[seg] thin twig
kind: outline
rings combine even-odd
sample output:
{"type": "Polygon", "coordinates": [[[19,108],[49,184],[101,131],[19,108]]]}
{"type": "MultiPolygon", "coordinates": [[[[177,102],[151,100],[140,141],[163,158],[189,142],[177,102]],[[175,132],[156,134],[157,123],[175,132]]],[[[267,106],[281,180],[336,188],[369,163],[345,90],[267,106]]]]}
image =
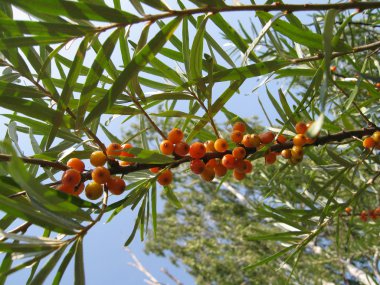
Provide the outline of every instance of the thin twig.
{"type": "MultiPolygon", "coordinates": [[[[66,165],[60,162],[56,161],[50,161],[41,159],[37,159],[28,157],[19,157],[23,162],[31,164],[39,165],[43,167],[48,167],[56,169],[65,171],[66,170],[70,168],[66,165]]],[[[12,157],[11,155],[4,154],[0,154],[0,161],[9,161],[13,158],[12,157]]]]}

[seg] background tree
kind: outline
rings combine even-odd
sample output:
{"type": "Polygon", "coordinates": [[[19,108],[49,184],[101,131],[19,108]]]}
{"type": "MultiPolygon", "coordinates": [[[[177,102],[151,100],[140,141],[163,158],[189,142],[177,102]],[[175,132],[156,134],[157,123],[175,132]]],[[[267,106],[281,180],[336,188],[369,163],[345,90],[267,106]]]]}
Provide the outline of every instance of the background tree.
{"type": "MultiPolygon", "coordinates": [[[[0,250],[5,253],[0,268],[0,283],[4,283],[8,275],[33,264],[28,283],[41,284],[54,269],[54,283],[58,284],[69,263],[75,262],[75,283],[84,284],[83,243],[85,235],[107,213],[109,222],[124,209],[138,210],[135,226],[125,244],[129,245],[139,229],[142,239],[151,221],[154,235],[162,234],[157,247],[149,245],[151,250],[160,254],[170,248],[174,260],[184,260],[200,283],[250,283],[269,282],[281,284],[287,279],[295,283],[319,283],[315,274],[327,281],[344,282],[351,278],[370,285],[379,280],[377,255],[379,190],[377,179],[380,175],[376,141],[364,149],[362,140],[378,131],[379,70],[378,55],[380,44],[375,28],[379,20],[379,2],[355,2],[331,4],[293,5],[269,2],[263,5],[250,4],[229,6],[223,0],[178,2],[178,8],[169,8],[163,1],[130,1],[137,14],[132,14],[116,0],[109,4],[103,1],[9,0],[0,4],[0,46],[3,74],[0,78],[0,107],[7,109],[8,131],[0,147],[1,228],[0,250]],[[257,76],[269,76],[265,81],[286,78],[285,85],[273,96],[268,88],[267,95],[279,115],[273,125],[264,106],[260,103],[278,140],[283,133],[288,141],[279,143],[264,143],[259,147],[246,147],[247,158],[254,163],[255,170],[244,182],[236,183],[229,173],[218,182],[206,184],[188,176],[188,164],[192,157],[166,156],[156,151],[155,143],[167,138],[168,131],[174,127],[182,128],[187,142],[213,140],[224,135],[214,118],[222,112],[231,123],[244,120],[224,106],[257,76]],[[66,162],[70,158],[88,159],[95,150],[106,155],[107,168],[112,175],[120,175],[127,183],[127,194],[113,196],[110,204],[107,192],[115,193],[108,180],[102,202],[96,203],[51,188],[66,184],[61,172],[69,170],[66,162]],[[269,164],[276,153],[293,148],[296,122],[315,121],[306,134],[311,139],[304,149],[305,155],[289,162],[281,159],[273,166],[264,165],[263,156],[269,164]],[[178,182],[193,187],[176,192],[172,186],[165,186],[163,193],[178,210],[168,205],[165,216],[156,217],[157,180],[166,169],[172,169],[178,182]],[[254,10],[263,27],[252,34],[242,25],[239,31],[227,22],[226,13],[254,10]],[[118,115],[126,116],[124,123],[138,117],[138,130],[123,140],[106,127],[118,115]],[[236,61],[236,53],[228,54],[208,31],[212,22],[244,58],[236,61]],[[106,148],[102,133],[112,142],[121,143],[141,137],[128,151],[133,157],[106,148]],[[301,21],[293,11],[314,11],[313,26],[301,21]],[[33,154],[25,157],[25,143],[17,139],[22,132],[28,135],[33,154]],[[20,9],[30,14],[31,20],[13,20],[13,8],[20,9]],[[73,42],[76,50],[72,55],[64,53],[64,47],[73,42]],[[24,233],[43,228],[42,238],[24,233]],[[179,232],[168,231],[167,225],[176,225],[180,221],[179,232]],[[285,269],[272,272],[269,260],[285,269]],[[157,175],[147,170],[158,166],[161,170],[157,175]],[[366,38],[354,31],[370,30],[366,38]],[[228,244],[238,245],[235,253],[228,249],[228,244]],[[176,245],[161,239],[171,237],[176,245]],[[266,47],[260,50],[255,49],[259,43],[266,47]],[[22,262],[13,264],[15,256],[22,262]],[[168,118],[161,124],[157,118],[168,118]],[[138,38],[130,38],[137,30],[138,38]],[[171,119],[180,117],[175,125],[171,119]],[[142,30],[135,26],[144,23],[142,30]]],[[[80,177],[81,182],[99,178],[86,160],[86,169],[80,177]]],[[[249,133],[260,133],[263,129],[249,120],[245,122],[249,133]]],[[[230,151],[207,153],[202,160],[221,158],[230,151]]],[[[82,187],[78,181],[74,194],[82,187]]]]}

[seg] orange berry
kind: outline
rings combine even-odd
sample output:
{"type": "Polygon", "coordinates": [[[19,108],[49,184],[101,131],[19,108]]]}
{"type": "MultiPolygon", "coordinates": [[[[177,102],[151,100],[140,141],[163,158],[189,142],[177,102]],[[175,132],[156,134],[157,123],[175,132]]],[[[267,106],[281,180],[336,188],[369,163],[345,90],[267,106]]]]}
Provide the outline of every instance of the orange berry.
{"type": "Polygon", "coordinates": [[[127,151],[127,150],[133,147],[131,144],[127,143],[122,145],[121,144],[122,151],[121,151],[119,156],[132,157],[133,157],[135,156],[127,151]]]}
{"type": "Polygon", "coordinates": [[[374,214],[377,216],[375,217],[380,217],[380,207],[378,207],[374,210],[374,214]]]}
{"type": "Polygon", "coordinates": [[[265,163],[269,165],[275,163],[276,159],[276,153],[272,152],[270,152],[266,154],[265,157],[265,163]]]}
{"type": "Polygon", "coordinates": [[[235,163],[234,170],[238,171],[239,172],[243,172],[244,174],[245,170],[245,164],[243,160],[241,159],[235,159],[235,163]]]}
{"type": "Polygon", "coordinates": [[[81,176],[80,172],[74,169],[69,169],[64,172],[61,180],[62,184],[66,184],[74,187],[79,184],[79,183],[81,180],[81,176]]]}
{"type": "Polygon", "coordinates": [[[246,131],[246,127],[245,123],[241,122],[236,122],[233,126],[233,130],[235,131],[239,131],[243,133],[246,131]]]}
{"type": "Polygon", "coordinates": [[[360,219],[364,222],[366,222],[368,219],[368,215],[367,211],[363,210],[360,214],[360,219]]]}
{"type": "Polygon", "coordinates": [[[205,167],[206,167],[204,162],[202,160],[198,159],[195,159],[190,162],[190,167],[191,171],[195,174],[200,174],[204,171],[205,167]]]}
{"type": "Polygon", "coordinates": [[[217,167],[216,165],[214,169],[216,176],[220,177],[224,176],[227,172],[227,168],[225,167],[220,163],[218,163],[217,167]]]}
{"type": "Polygon", "coordinates": [[[75,187],[74,186],[74,191],[73,195],[79,196],[83,191],[84,189],[84,184],[83,182],[81,183],[75,187]]]}
{"type": "Polygon", "coordinates": [[[128,166],[133,164],[133,162],[120,160],[119,163],[120,166],[128,166]]]}
{"type": "Polygon", "coordinates": [[[122,148],[122,146],[118,143],[112,143],[107,146],[106,152],[108,156],[120,156],[122,148]]]}
{"type": "Polygon", "coordinates": [[[104,167],[100,166],[98,166],[93,170],[91,174],[92,178],[95,182],[99,184],[103,184],[107,182],[110,178],[110,173],[108,169],[104,167]]]}
{"type": "Polygon", "coordinates": [[[378,83],[375,83],[375,87],[379,89],[380,89],[380,82],[376,82],[378,83]]]}
{"type": "Polygon", "coordinates": [[[292,157],[287,161],[291,164],[295,164],[300,163],[303,159],[303,157],[295,158],[296,157],[292,157]]]}
{"type": "Polygon", "coordinates": [[[368,137],[364,139],[363,142],[363,147],[368,149],[372,149],[376,144],[375,140],[371,137],[368,137]]]}
{"type": "Polygon", "coordinates": [[[293,140],[293,144],[296,146],[304,146],[306,143],[306,139],[305,135],[301,134],[296,134],[298,135],[294,136],[293,140]]]}
{"type": "Polygon", "coordinates": [[[209,140],[204,143],[204,144],[206,148],[206,152],[216,152],[216,151],[214,147],[214,142],[213,140],[209,140]]]}
{"type": "Polygon", "coordinates": [[[188,154],[190,148],[188,144],[185,142],[180,142],[176,144],[174,148],[174,153],[175,153],[180,156],[184,156],[188,154]]]}
{"type": "Polygon", "coordinates": [[[245,164],[244,171],[245,173],[249,173],[252,172],[253,167],[251,162],[248,160],[243,160],[244,164],[245,164]]]}
{"type": "Polygon", "coordinates": [[[82,160],[81,160],[77,158],[72,158],[67,161],[67,166],[76,170],[80,172],[80,173],[84,171],[85,167],[85,165],[82,160]]]}
{"type": "Polygon", "coordinates": [[[260,135],[254,134],[248,134],[244,135],[241,143],[246,147],[248,148],[252,148],[256,147],[257,148],[261,143],[259,136],[260,135]]]}
{"type": "Polygon", "coordinates": [[[106,185],[107,185],[108,189],[111,193],[115,195],[119,195],[123,193],[126,185],[124,180],[119,177],[115,176],[111,176],[106,185]]]}
{"type": "Polygon", "coordinates": [[[172,154],[174,150],[174,146],[172,142],[168,140],[163,140],[160,145],[160,149],[162,153],[166,155],[170,155],[172,154]]]}
{"type": "Polygon", "coordinates": [[[285,143],[287,140],[287,139],[284,135],[280,134],[280,136],[279,134],[276,141],[281,144],[285,143]]]}
{"type": "Polygon", "coordinates": [[[286,150],[282,150],[281,152],[282,158],[283,156],[286,160],[287,159],[291,158],[291,150],[289,149],[284,149],[286,150]]]}
{"type": "Polygon", "coordinates": [[[57,189],[62,192],[64,192],[68,194],[74,195],[75,190],[75,186],[67,184],[61,184],[59,185],[58,185],[56,189],[57,189]]]}
{"type": "Polygon", "coordinates": [[[244,179],[245,177],[245,173],[243,172],[241,172],[236,169],[233,170],[233,175],[236,180],[240,180],[239,181],[244,179]]]}
{"type": "Polygon", "coordinates": [[[295,126],[296,133],[299,134],[304,134],[306,133],[308,128],[306,124],[303,122],[298,122],[295,126]]]}
{"type": "Polygon", "coordinates": [[[231,154],[227,154],[223,156],[222,161],[222,165],[228,169],[233,169],[235,166],[235,157],[231,154]]]}
{"type": "Polygon", "coordinates": [[[207,167],[207,165],[201,174],[202,179],[206,181],[212,181],[214,179],[215,175],[215,173],[214,168],[210,167],[207,167]]]}
{"type": "Polygon", "coordinates": [[[346,214],[349,215],[351,214],[352,208],[350,207],[346,207],[345,210],[346,214]]]}
{"type": "Polygon", "coordinates": [[[275,136],[271,131],[270,131],[263,133],[259,134],[259,136],[261,143],[265,144],[269,144],[270,143],[274,140],[275,136]]]}
{"type": "Polygon", "coordinates": [[[331,72],[335,72],[337,69],[337,67],[333,65],[334,66],[330,66],[330,70],[331,72]]]}
{"type": "Polygon", "coordinates": [[[168,140],[172,142],[174,144],[176,144],[183,140],[184,136],[183,131],[177,128],[173,128],[168,134],[168,140]]]}
{"type": "Polygon", "coordinates": [[[291,150],[291,158],[298,159],[302,158],[304,153],[303,152],[303,148],[300,146],[293,146],[291,150]]]}
{"type": "Polygon", "coordinates": [[[231,140],[236,143],[240,143],[242,141],[243,137],[243,133],[240,131],[235,130],[235,131],[232,132],[230,136],[231,140]]]}
{"type": "Polygon", "coordinates": [[[85,187],[85,194],[87,198],[91,200],[95,200],[101,197],[103,193],[103,187],[102,185],[92,181],[85,187]]]}
{"type": "Polygon", "coordinates": [[[374,137],[368,137],[364,139],[363,142],[363,147],[368,148],[366,149],[370,149],[374,147],[375,147],[376,143],[374,139],[372,138],[374,137]]]}
{"type": "Polygon", "coordinates": [[[206,163],[206,167],[210,167],[215,168],[218,164],[217,160],[214,158],[215,159],[211,159],[206,163]]]}
{"type": "Polygon", "coordinates": [[[160,171],[160,167],[153,167],[149,169],[152,173],[158,173],[160,171]]]}
{"type": "Polygon", "coordinates": [[[380,131],[377,131],[373,133],[372,136],[373,140],[378,144],[380,143],[380,131]]]}
{"type": "Polygon", "coordinates": [[[97,167],[98,166],[102,166],[106,163],[107,159],[106,155],[101,151],[94,151],[90,156],[90,162],[93,166],[97,167]]]}
{"type": "Polygon", "coordinates": [[[237,159],[241,159],[245,158],[246,154],[246,152],[245,148],[241,147],[235,147],[232,152],[232,155],[237,159]]]}
{"type": "Polygon", "coordinates": [[[220,138],[216,140],[214,144],[214,147],[217,152],[225,152],[228,148],[228,144],[226,140],[222,138],[220,138]]]}
{"type": "Polygon", "coordinates": [[[172,181],[173,179],[173,175],[170,169],[168,169],[158,175],[157,181],[160,185],[165,186],[169,185],[172,181]]]}
{"type": "Polygon", "coordinates": [[[192,144],[191,145],[189,151],[190,156],[197,159],[201,158],[205,155],[206,151],[206,147],[200,142],[196,142],[192,144]]]}

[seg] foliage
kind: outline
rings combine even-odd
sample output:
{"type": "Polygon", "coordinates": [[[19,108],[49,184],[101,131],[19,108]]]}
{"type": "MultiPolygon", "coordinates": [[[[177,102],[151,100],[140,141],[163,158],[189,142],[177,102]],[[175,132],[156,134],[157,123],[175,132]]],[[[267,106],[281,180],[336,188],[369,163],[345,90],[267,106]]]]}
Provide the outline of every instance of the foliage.
{"type": "MultiPolygon", "coordinates": [[[[363,223],[358,219],[359,212],[379,207],[379,158],[375,149],[363,150],[361,139],[379,129],[379,63],[377,55],[380,45],[377,31],[380,2],[359,2],[317,5],[290,5],[269,1],[263,6],[252,4],[229,6],[222,0],[178,2],[178,9],[172,11],[164,1],[129,1],[136,14],[120,2],[49,0],[8,0],[0,3],[0,62],[2,73],[0,77],[0,107],[7,110],[2,116],[7,120],[7,132],[0,146],[0,206],[3,214],[0,221],[0,251],[4,253],[0,268],[0,284],[5,283],[8,275],[32,265],[28,284],[41,284],[54,271],[54,285],[59,283],[69,263],[75,263],[75,284],[85,284],[83,241],[86,234],[108,212],[110,221],[120,212],[129,208],[138,212],[135,225],[125,244],[130,244],[139,229],[142,240],[150,224],[160,246],[149,249],[161,255],[167,248],[173,252],[173,261],[183,259],[200,283],[249,283],[272,282],[317,283],[315,273],[329,281],[341,282],[341,275],[369,284],[379,278],[376,249],[379,229],[378,219],[363,223]],[[255,79],[263,76],[268,98],[279,116],[273,125],[261,101],[262,110],[268,118],[273,132],[293,136],[295,122],[316,120],[308,135],[320,137],[305,149],[306,155],[302,163],[293,166],[281,160],[275,166],[266,166],[261,162],[266,150],[277,151],[293,147],[291,142],[251,150],[248,158],[255,162],[255,172],[245,181],[243,189],[228,175],[222,183],[203,184],[187,173],[189,157],[180,159],[159,154],[154,145],[175,125],[185,132],[187,141],[215,139],[221,134],[215,116],[222,113],[230,123],[243,119],[227,109],[226,104],[255,79]],[[108,166],[112,174],[122,174],[127,183],[127,193],[109,205],[107,190],[101,202],[95,203],[51,189],[58,184],[69,157],[88,159],[93,150],[105,150],[104,137],[113,142],[139,140],[131,150],[135,157],[126,159],[134,164],[123,168],[110,159],[108,166]],[[168,205],[164,214],[157,217],[157,176],[146,170],[154,166],[179,169],[175,179],[184,187],[165,187],[163,194],[173,205],[168,205]],[[260,32],[252,21],[252,32],[240,22],[240,30],[229,23],[228,12],[255,11],[262,28],[260,32]],[[123,124],[138,123],[137,128],[125,140],[106,128],[115,117],[125,117],[123,124]],[[212,35],[211,25],[235,48],[230,54],[212,35]],[[226,185],[245,191],[243,206],[224,189],[226,185]],[[24,144],[17,136],[26,134],[33,152],[26,157],[24,144]],[[284,84],[275,96],[269,87],[272,80],[280,80],[284,84]],[[316,11],[312,17],[301,21],[293,11],[316,11]],[[14,13],[21,9],[31,18],[16,21],[14,13]],[[43,229],[43,237],[26,235],[33,228],[43,229]],[[270,268],[287,265],[287,271],[277,270],[267,279],[270,268]],[[348,270],[354,265],[364,273],[361,277],[348,270]],[[332,263],[325,266],[307,266],[301,260],[315,264],[326,264],[326,259],[332,263]],[[166,243],[164,237],[181,242],[178,246],[166,243]],[[170,231],[167,227],[176,225],[180,221],[179,232],[170,231]],[[344,213],[345,207],[353,207],[351,216],[344,213]],[[227,244],[239,245],[235,252],[227,244]],[[337,71],[331,72],[331,66],[337,66],[337,71]],[[69,53],[64,50],[71,45],[69,53]]],[[[248,131],[257,133],[263,129],[247,119],[248,131]]],[[[91,169],[82,174],[82,181],[90,180],[91,169]]]]}

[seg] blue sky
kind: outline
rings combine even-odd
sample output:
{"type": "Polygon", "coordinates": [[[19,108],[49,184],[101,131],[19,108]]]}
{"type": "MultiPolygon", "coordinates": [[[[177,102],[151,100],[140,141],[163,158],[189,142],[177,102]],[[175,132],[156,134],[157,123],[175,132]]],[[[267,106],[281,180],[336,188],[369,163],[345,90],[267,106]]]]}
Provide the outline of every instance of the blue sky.
{"type": "MultiPolygon", "coordinates": [[[[130,256],[123,246],[133,227],[136,213],[127,209],[114,219],[111,223],[105,224],[107,216],[89,232],[84,241],[85,251],[85,263],[86,279],[88,284],[145,284],[146,276],[138,270],[127,263],[133,262],[130,256]]],[[[257,79],[253,79],[246,82],[241,89],[241,93],[235,96],[226,106],[229,110],[238,114],[242,117],[258,116],[264,126],[269,125],[256,99],[260,97],[267,109],[266,110],[273,120],[276,116],[276,112],[268,100],[264,88],[251,92],[258,83],[257,79]]],[[[165,284],[175,284],[159,270],[164,267],[185,284],[194,284],[193,278],[187,274],[185,268],[177,268],[171,265],[168,260],[154,256],[148,256],[144,254],[143,249],[144,245],[137,235],[130,248],[154,277],[165,284]]],[[[243,12],[224,14],[235,27],[239,18],[243,23],[249,23],[248,19],[254,13],[243,12]]],[[[121,128],[125,128],[129,125],[121,125],[123,118],[114,119],[109,127],[112,133],[122,135],[121,128]]],[[[25,282],[25,276],[28,276],[29,272],[23,272],[12,275],[7,284],[21,284],[25,282]]],[[[227,43],[215,26],[211,25],[207,29],[219,43],[227,43]]],[[[72,284],[73,272],[73,262],[70,268],[65,274],[62,284],[72,284]]],[[[133,27],[131,37],[133,39],[137,39],[142,25],[133,27]]],[[[78,43],[74,43],[65,51],[68,56],[74,54],[78,43]]],[[[6,129],[4,117],[0,116],[0,134],[5,134],[6,129]]],[[[272,93],[277,95],[277,90],[282,86],[272,82],[269,86],[272,93]]],[[[217,115],[217,121],[225,121],[225,116],[217,115]]],[[[27,144],[24,149],[26,154],[32,153],[27,144]]],[[[176,7],[175,2],[171,0],[167,3],[172,7],[176,7]]],[[[222,92],[222,85],[213,92],[222,92]]],[[[110,143],[105,137],[101,136],[105,143],[110,143]]],[[[21,145],[25,138],[20,134],[21,145]]],[[[163,205],[161,200],[158,205],[161,210],[163,205]]],[[[299,1],[285,1],[289,3],[299,3],[299,1]]],[[[311,1],[315,3],[322,3],[328,1],[311,1]]],[[[255,1],[259,4],[264,1],[255,1]]],[[[260,25],[256,26],[260,31],[260,25]]],[[[4,112],[1,108],[0,114],[4,112]]],[[[233,1],[226,1],[230,4],[233,1]]],[[[245,3],[250,1],[241,1],[245,3]]]]}

